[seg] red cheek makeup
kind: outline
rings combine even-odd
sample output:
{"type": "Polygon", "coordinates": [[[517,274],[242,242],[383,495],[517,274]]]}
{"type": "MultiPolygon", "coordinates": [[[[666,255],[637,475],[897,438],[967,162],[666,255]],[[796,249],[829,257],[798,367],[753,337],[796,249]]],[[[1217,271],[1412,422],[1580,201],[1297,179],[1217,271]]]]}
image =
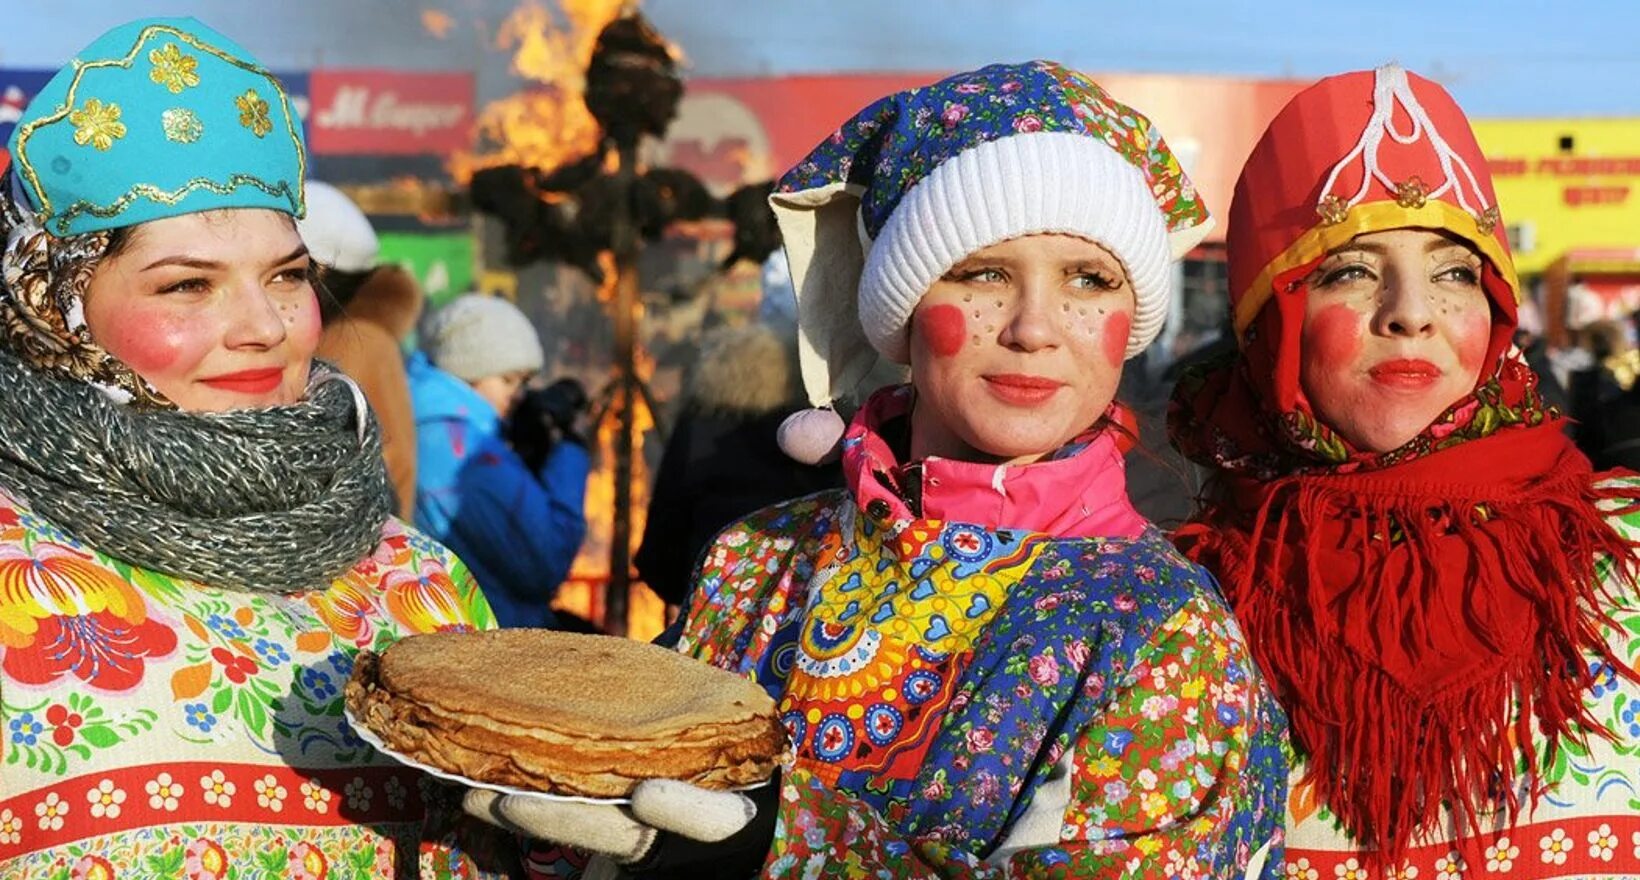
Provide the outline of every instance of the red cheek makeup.
{"type": "Polygon", "coordinates": [[[960,309],[950,304],[941,304],[922,309],[917,316],[917,320],[928,347],[936,356],[951,357],[960,351],[967,336],[966,321],[960,309]]]}
{"type": "Polygon", "coordinates": [[[1328,372],[1340,372],[1350,369],[1360,354],[1363,342],[1362,337],[1365,321],[1359,313],[1345,305],[1328,305],[1312,318],[1305,342],[1309,357],[1313,357],[1318,365],[1328,372]]]}
{"type": "Polygon", "coordinates": [[[1120,366],[1125,360],[1127,346],[1131,335],[1131,317],[1125,312],[1116,312],[1104,322],[1102,344],[1104,353],[1111,366],[1120,366]]]}
{"type": "Polygon", "coordinates": [[[187,340],[194,332],[188,319],[162,315],[145,315],[129,312],[117,318],[114,345],[105,344],[104,348],[140,375],[151,375],[164,373],[179,365],[188,346],[187,340]]]}
{"type": "Polygon", "coordinates": [[[1479,371],[1490,344],[1492,327],[1490,309],[1483,311],[1473,311],[1460,319],[1455,328],[1454,344],[1459,363],[1467,371],[1479,371]]]}

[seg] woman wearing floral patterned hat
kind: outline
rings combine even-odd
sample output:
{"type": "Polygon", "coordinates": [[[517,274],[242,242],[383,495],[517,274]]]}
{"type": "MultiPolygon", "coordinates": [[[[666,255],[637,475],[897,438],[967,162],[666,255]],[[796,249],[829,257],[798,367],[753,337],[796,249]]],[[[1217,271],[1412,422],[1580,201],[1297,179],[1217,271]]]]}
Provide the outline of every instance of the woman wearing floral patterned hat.
{"type": "Polygon", "coordinates": [[[1533,374],[1510,347],[1520,290],[1484,158],[1460,109],[1438,85],[1394,66],[1331,77],[1300,94],[1277,116],[1247,162],[1236,190],[1228,232],[1232,307],[1241,353],[1180,383],[1172,416],[1175,443],[1216,474],[1205,509],[1179,536],[1189,555],[1216,572],[1288,714],[1299,754],[1287,819],[1289,871],[1308,877],[1584,876],[1640,870],[1634,791],[1640,791],[1637,649],[1634,585],[1637,483],[1631,475],[1597,474],[1564,435],[1561,416],[1542,402],[1533,374]]]}
{"type": "Polygon", "coordinates": [[[311,358],[321,329],[311,261],[293,222],[302,212],[303,143],[280,84],[232,42],[191,19],[155,19],[123,25],[94,42],[40,92],[13,132],[10,171],[0,179],[0,729],[0,876],[387,877],[481,872],[474,859],[500,837],[447,804],[444,789],[375,754],[341,718],[341,689],[359,648],[378,648],[410,632],[492,625],[491,613],[463,567],[443,549],[392,520],[378,432],[356,388],[311,358]]]}
{"type": "MultiPolygon", "coordinates": [[[[912,383],[873,395],[847,429],[842,455],[849,488],[777,505],[727,528],[706,552],[679,649],[760,681],[779,702],[796,754],[758,837],[742,832],[709,857],[772,876],[1017,877],[1228,877],[1279,871],[1279,810],[1284,790],[1283,723],[1209,577],[1183,560],[1130,505],[1110,410],[1123,363],[1151,343],[1166,311],[1171,262],[1204,236],[1209,218],[1151,123],[1078,73],[1048,61],[989,67],[872,103],[783,178],[773,198],[797,284],[805,385],[817,406],[846,394],[880,356],[911,365],[912,383]]],[[[479,796],[490,813],[537,837],[593,848],[644,868],[668,838],[634,833],[624,849],[578,829],[564,812],[479,796]]],[[[639,787],[632,813],[675,832],[639,787]]]]}

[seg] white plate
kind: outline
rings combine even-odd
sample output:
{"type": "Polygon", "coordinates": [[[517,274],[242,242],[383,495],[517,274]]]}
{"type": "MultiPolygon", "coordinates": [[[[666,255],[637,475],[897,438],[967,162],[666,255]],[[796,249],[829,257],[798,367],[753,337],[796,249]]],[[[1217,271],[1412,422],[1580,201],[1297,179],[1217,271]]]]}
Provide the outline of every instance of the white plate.
{"type": "Polygon", "coordinates": [[[344,707],[344,716],[352,728],[356,736],[380,752],[406,765],[423,771],[434,777],[469,787],[491,790],[506,794],[556,802],[570,802],[605,805],[623,805],[631,803],[629,798],[604,798],[555,794],[522,789],[504,785],[475,780],[431,766],[389,748],[366,726],[356,720],[349,708],[344,707]]]}
{"type": "MultiPolygon", "coordinates": [[[[586,796],[562,795],[519,788],[471,779],[424,763],[389,748],[368,727],[357,721],[350,709],[344,706],[343,714],[356,736],[380,752],[406,765],[420,770],[440,779],[470,787],[491,790],[510,795],[514,795],[554,802],[568,802],[605,805],[630,805],[630,798],[603,798],[586,796]]],[[[747,791],[768,785],[769,779],[761,782],[729,789],[733,791],[747,791]]]]}

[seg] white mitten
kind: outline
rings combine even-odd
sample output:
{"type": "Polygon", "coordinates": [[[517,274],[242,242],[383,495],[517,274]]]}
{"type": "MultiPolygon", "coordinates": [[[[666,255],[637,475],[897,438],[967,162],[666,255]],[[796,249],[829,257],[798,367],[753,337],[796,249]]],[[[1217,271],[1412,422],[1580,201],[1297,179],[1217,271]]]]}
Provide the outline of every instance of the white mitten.
{"type": "Polygon", "coordinates": [[[751,799],[741,793],[708,790],[682,781],[661,779],[644,781],[637,787],[632,797],[631,814],[652,828],[668,831],[698,842],[716,843],[727,839],[751,823],[758,814],[758,807],[751,799]]]}
{"type": "Polygon", "coordinates": [[[663,863],[669,866],[705,861],[733,861],[736,855],[756,861],[767,851],[772,832],[777,780],[756,790],[757,800],[735,792],[712,791],[678,780],[648,780],[637,785],[629,806],[601,805],[503,794],[485,789],[469,789],[464,798],[464,809],[470,814],[528,838],[547,841],[607,856],[612,862],[644,868],[663,863]],[[753,832],[734,839],[738,833],[749,830],[753,832]]]}
{"type": "Polygon", "coordinates": [[[638,821],[626,810],[617,806],[561,801],[506,795],[491,789],[469,789],[464,797],[463,807],[469,814],[530,839],[545,840],[608,856],[614,861],[625,864],[639,860],[652,848],[658,833],[656,829],[638,821]]]}

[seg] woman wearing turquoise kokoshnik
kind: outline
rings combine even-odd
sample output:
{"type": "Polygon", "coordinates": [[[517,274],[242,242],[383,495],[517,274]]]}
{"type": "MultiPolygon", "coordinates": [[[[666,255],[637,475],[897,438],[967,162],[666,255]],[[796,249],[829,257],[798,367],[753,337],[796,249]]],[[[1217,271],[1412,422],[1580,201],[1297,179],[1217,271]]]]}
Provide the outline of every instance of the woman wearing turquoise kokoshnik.
{"type": "MultiPolygon", "coordinates": [[[[772,506],[727,528],[705,554],[679,650],[761,682],[778,702],[795,751],[761,840],[736,839],[766,876],[1057,877],[1275,876],[1280,870],[1284,723],[1210,577],[1183,559],[1129,504],[1112,405],[1123,363],[1153,341],[1167,307],[1172,261],[1205,235],[1209,217],[1152,124],[1080,74],[1048,61],[994,66],[884,98],[863,110],[780,181],[773,199],[798,289],[804,380],[816,406],[847,395],[880,357],[911,365],[912,384],[879,391],[859,410],[841,443],[848,488],[772,506]]],[[[537,837],[596,849],[601,842],[513,803],[492,810],[537,837]]],[[[642,866],[650,840],[628,849],[602,851],[642,866]]],[[[541,851],[536,865],[551,877],[574,873],[541,851]]]]}
{"type": "Polygon", "coordinates": [[[312,358],[320,328],[312,265],[293,222],[303,211],[304,144],[279,82],[232,42],[190,18],[129,23],[100,37],[51,80],[23,115],[10,143],[11,166],[0,186],[0,614],[0,874],[9,877],[380,877],[478,875],[498,836],[462,816],[441,787],[373,753],[341,719],[341,690],[358,649],[382,647],[408,633],[494,625],[468,571],[446,551],[392,519],[378,431],[355,387],[312,358]]]}

